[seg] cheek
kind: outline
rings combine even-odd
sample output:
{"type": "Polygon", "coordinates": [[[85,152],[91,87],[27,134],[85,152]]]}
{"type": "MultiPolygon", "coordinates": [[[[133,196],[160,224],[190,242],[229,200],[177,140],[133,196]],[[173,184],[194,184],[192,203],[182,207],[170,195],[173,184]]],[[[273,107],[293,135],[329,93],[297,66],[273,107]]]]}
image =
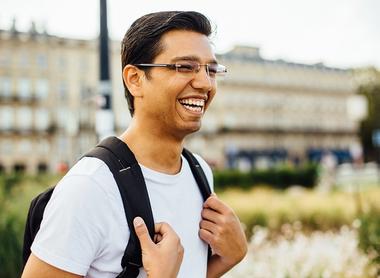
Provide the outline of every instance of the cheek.
{"type": "Polygon", "coordinates": [[[159,110],[159,113],[170,113],[170,111],[174,111],[179,107],[176,105],[180,105],[177,101],[181,94],[186,90],[187,86],[190,86],[189,81],[186,79],[179,77],[174,74],[168,75],[162,75],[155,78],[154,82],[151,82],[149,89],[149,95],[145,97],[147,97],[148,106],[155,111],[149,111],[152,113],[157,113],[159,110]]]}
{"type": "Polygon", "coordinates": [[[173,107],[175,107],[178,103],[178,98],[180,97],[181,93],[183,93],[189,85],[189,82],[186,82],[186,80],[179,78],[173,78],[168,82],[167,80],[162,82],[166,82],[166,84],[165,88],[162,93],[163,94],[162,98],[166,101],[168,101],[167,105],[173,107]]]}
{"type": "Polygon", "coordinates": [[[213,100],[213,98],[214,98],[216,94],[216,90],[212,90],[209,94],[209,98],[206,105],[206,109],[210,106],[213,100]]]}

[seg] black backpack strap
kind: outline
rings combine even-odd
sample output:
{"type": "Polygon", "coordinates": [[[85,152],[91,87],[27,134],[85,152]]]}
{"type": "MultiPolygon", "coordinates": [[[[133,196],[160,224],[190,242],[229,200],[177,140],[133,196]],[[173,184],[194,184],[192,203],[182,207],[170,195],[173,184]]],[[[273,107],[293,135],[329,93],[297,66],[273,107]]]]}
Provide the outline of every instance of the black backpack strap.
{"type": "Polygon", "coordinates": [[[211,192],[211,190],[208,181],[204,172],[200,164],[193,154],[188,150],[184,148],[182,152],[182,154],[186,159],[188,162],[191,169],[193,175],[201,192],[204,201],[210,196],[211,192]]]}
{"type": "MultiPolygon", "coordinates": [[[[188,150],[184,148],[181,154],[185,157],[189,164],[190,168],[198,186],[204,200],[205,201],[211,194],[211,190],[206,176],[200,164],[193,154],[188,150]]],[[[208,258],[210,258],[212,254],[212,251],[210,246],[208,246],[208,258]]]]}
{"type": "Polygon", "coordinates": [[[150,235],[153,241],[155,231],[154,228],[154,221],[149,198],[144,178],[140,168],[132,152],[124,142],[115,137],[109,137],[100,142],[97,146],[85,155],[85,157],[95,157],[100,159],[105,162],[112,173],[118,186],[121,196],[128,225],[130,232],[130,237],[121,262],[123,270],[117,277],[137,277],[139,273],[139,268],[143,266],[142,263],[141,246],[134,229],[133,220],[136,216],[142,217],[146,224],[150,235]]]}

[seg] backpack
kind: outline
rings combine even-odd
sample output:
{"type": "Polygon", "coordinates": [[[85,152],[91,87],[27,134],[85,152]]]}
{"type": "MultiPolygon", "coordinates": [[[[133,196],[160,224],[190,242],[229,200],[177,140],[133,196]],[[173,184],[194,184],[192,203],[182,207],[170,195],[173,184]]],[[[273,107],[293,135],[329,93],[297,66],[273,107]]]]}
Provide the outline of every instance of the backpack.
{"type": "MultiPolygon", "coordinates": [[[[127,145],[122,141],[115,137],[108,137],[87,153],[82,157],[94,157],[104,161],[112,173],[120,192],[127,221],[130,232],[130,237],[121,261],[121,265],[123,270],[116,278],[122,278],[137,277],[139,273],[139,268],[143,266],[142,262],[141,247],[133,225],[133,219],[137,216],[143,217],[146,224],[150,235],[153,240],[154,234],[154,222],[148,194],[144,178],[140,167],[134,155],[127,145]]],[[[53,186],[33,199],[29,209],[25,227],[23,253],[23,261],[24,267],[31,253],[30,247],[40,227],[45,208],[54,190],[53,186]]],[[[182,154],[185,157],[189,164],[194,177],[204,200],[210,196],[211,192],[207,179],[199,163],[192,153],[184,148],[182,154]]],[[[210,257],[211,250],[209,246],[208,253],[210,257]]]]}

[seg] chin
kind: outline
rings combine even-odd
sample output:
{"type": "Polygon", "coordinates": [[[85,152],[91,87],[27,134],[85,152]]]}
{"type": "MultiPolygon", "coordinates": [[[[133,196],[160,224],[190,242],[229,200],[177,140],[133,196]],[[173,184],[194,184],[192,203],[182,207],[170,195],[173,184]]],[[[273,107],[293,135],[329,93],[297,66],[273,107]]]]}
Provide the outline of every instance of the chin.
{"type": "Polygon", "coordinates": [[[190,129],[192,134],[193,133],[199,131],[201,127],[201,122],[196,122],[191,125],[189,125],[189,131],[190,129]]]}
{"type": "Polygon", "coordinates": [[[182,127],[181,129],[182,137],[184,137],[188,135],[192,134],[200,130],[201,126],[201,124],[196,124],[198,125],[191,125],[191,126],[189,125],[185,127],[182,127]]]}

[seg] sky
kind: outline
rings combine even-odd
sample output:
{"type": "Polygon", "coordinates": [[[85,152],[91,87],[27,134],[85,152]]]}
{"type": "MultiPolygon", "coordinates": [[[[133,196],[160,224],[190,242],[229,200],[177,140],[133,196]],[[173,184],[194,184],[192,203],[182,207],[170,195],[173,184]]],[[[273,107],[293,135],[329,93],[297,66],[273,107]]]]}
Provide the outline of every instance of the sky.
{"type": "MultiPolygon", "coordinates": [[[[217,53],[223,53],[233,48],[233,45],[258,46],[263,57],[267,59],[281,59],[293,62],[312,64],[321,62],[328,66],[344,68],[374,66],[380,69],[380,0],[225,0],[189,0],[185,1],[175,0],[108,0],[108,24],[110,37],[115,40],[121,40],[124,34],[133,21],[146,13],[165,10],[195,10],[203,13],[213,22],[216,32],[212,39],[217,53]]],[[[9,29],[13,18],[17,19],[17,28],[22,31],[28,30],[31,20],[35,21],[40,31],[44,25],[48,32],[54,35],[75,38],[91,39],[97,37],[99,30],[99,0],[0,0],[0,29],[9,29]]]]}

